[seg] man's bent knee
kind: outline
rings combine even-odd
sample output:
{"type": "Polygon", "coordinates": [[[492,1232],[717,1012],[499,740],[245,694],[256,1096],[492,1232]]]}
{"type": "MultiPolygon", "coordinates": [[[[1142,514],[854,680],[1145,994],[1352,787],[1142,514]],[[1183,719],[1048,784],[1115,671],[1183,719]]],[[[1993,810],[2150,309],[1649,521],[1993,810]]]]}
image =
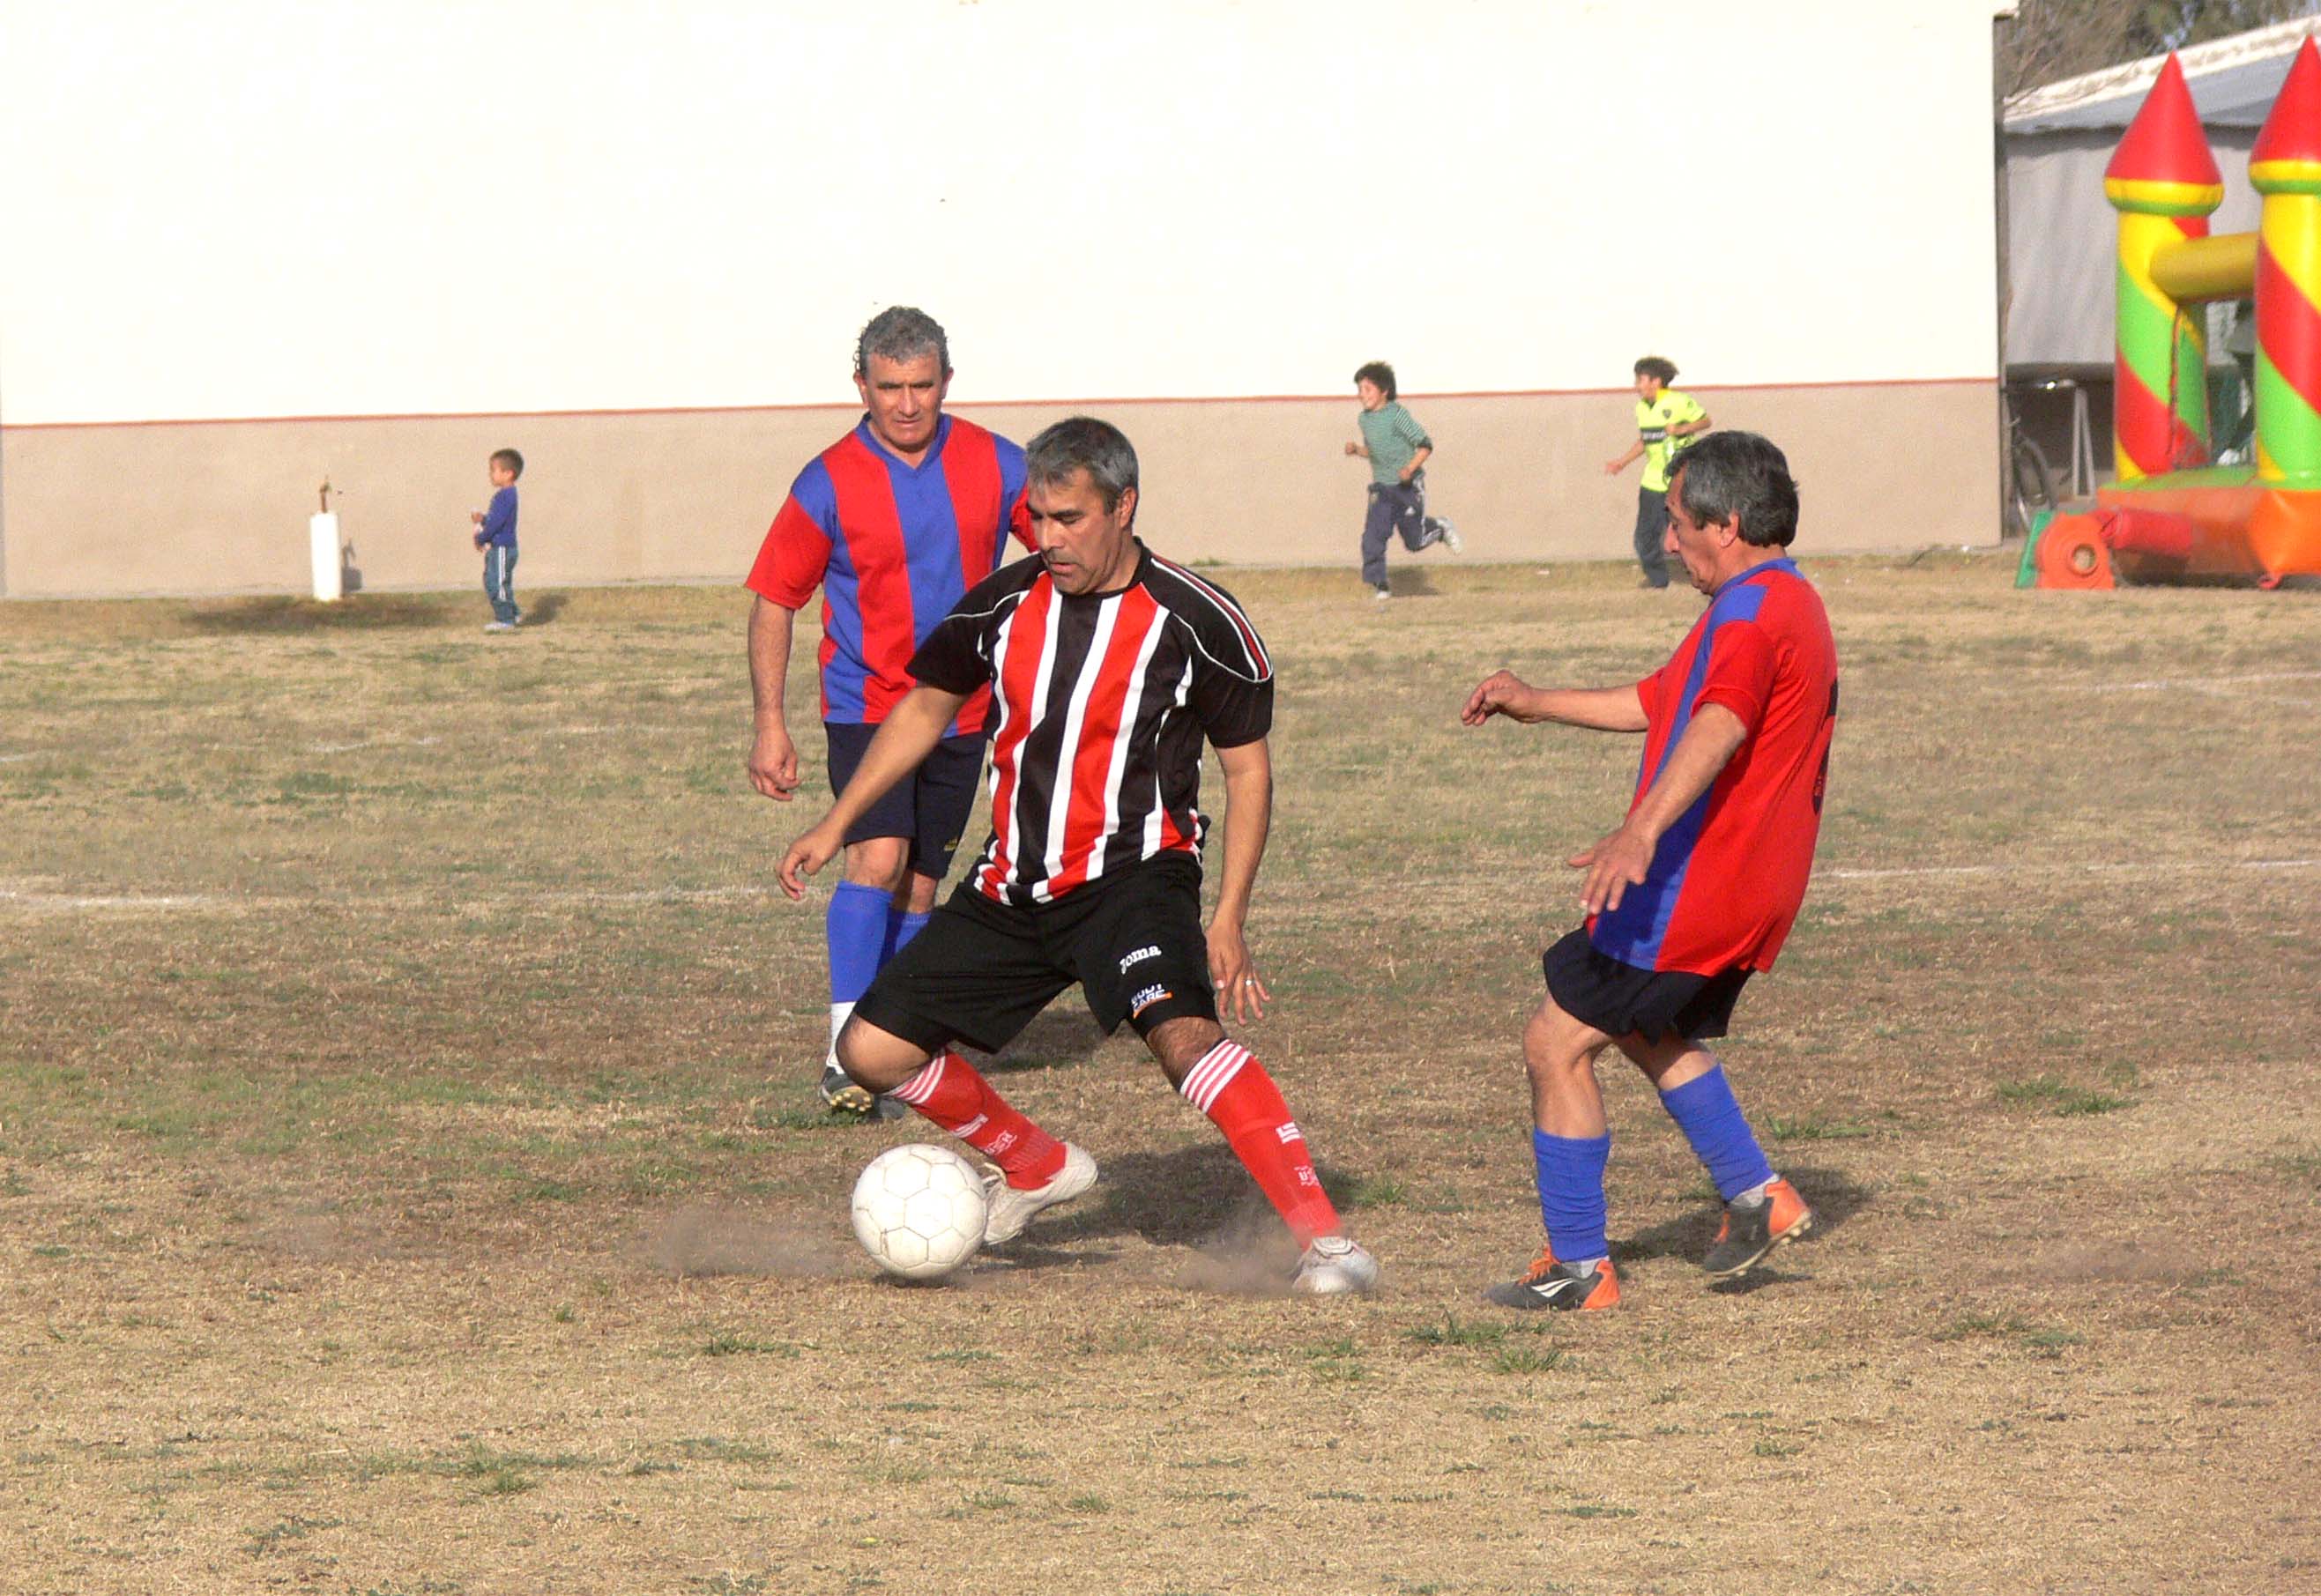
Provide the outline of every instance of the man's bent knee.
{"type": "Polygon", "coordinates": [[[1543,999],[1525,1026],[1523,1040],[1524,1056],[1527,1069],[1534,1078],[1592,1068],[1595,1059],[1612,1039],[1608,1035],[1564,1011],[1551,996],[1543,999]]]}
{"type": "Polygon", "coordinates": [[[835,1050],[840,1064],[853,1082],[875,1093],[889,1093],[924,1067],[932,1055],[918,1046],[857,1017],[850,1019],[839,1036],[835,1050]]]}
{"type": "Polygon", "coordinates": [[[850,884],[869,886],[892,893],[903,885],[907,872],[908,840],[901,838],[870,838],[844,846],[843,879],[850,884]]]}
{"type": "Polygon", "coordinates": [[[1163,1021],[1143,1038],[1171,1085],[1179,1085],[1198,1060],[1224,1038],[1225,1033],[1217,1021],[1187,1014],[1163,1021]]]}

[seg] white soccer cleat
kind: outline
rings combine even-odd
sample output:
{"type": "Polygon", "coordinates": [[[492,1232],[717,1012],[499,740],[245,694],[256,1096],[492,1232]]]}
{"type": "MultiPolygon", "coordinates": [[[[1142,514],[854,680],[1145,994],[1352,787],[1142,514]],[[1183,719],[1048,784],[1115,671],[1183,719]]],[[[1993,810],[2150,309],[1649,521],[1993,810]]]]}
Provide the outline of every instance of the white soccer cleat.
{"type": "Polygon", "coordinates": [[[1375,1257],[1357,1243],[1345,1237],[1317,1238],[1303,1253],[1291,1290],[1310,1294],[1361,1293],[1374,1288],[1379,1277],[1379,1265],[1375,1257]]]}
{"type": "Polygon", "coordinates": [[[1437,520],[1436,524],[1439,530],[1439,541],[1454,556],[1461,555],[1463,549],[1463,541],[1451,521],[1446,519],[1437,520]]]}
{"type": "Polygon", "coordinates": [[[986,1181],[988,1213],[984,1237],[985,1246],[996,1246],[1015,1238],[1033,1217],[1044,1210],[1081,1196],[1096,1184],[1099,1170],[1091,1155],[1075,1144],[1064,1143],[1065,1163],[1057,1174],[1043,1186],[1024,1190],[1008,1185],[1003,1174],[990,1177],[986,1181]]]}

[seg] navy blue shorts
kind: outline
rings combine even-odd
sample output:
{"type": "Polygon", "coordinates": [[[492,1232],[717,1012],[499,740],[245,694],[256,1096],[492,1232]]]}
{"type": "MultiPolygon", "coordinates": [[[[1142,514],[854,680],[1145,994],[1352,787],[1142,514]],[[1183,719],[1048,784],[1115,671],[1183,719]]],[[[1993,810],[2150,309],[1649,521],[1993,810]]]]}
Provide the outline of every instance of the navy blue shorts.
{"type": "MultiPolygon", "coordinates": [[[[908,840],[912,871],[939,881],[945,875],[974,810],[983,764],[987,738],[978,734],[942,739],[914,775],[897,783],[848,829],[842,840],[848,845],[881,838],[900,838],[908,840]]],[[[825,722],[830,784],[833,795],[841,793],[859,766],[878,728],[869,724],[825,722]]]]}
{"type": "Polygon", "coordinates": [[[1151,859],[1032,908],[992,902],[965,881],[937,908],[926,927],[881,970],[855,1009],[856,1018],[934,1054],[959,1039],[986,1052],[997,1052],[1069,986],[1080,985],[1092,1015],[1108,1035],[1125,1020],[1142,1036],[1172,1018],[1217,1019],[1200,912],[1201,874],[1197,861],[1181,856],[1151,859]]]}
{"type": "Polygon", "coordinates": [[[1670,1035],[1686,1041],[1725,1036],[1736,999],[1752,973],[1745,968],[1728,969],[1711,975],[1642,969],[1604,955],[1593,947],[1585,926],[1566,935],[1543,953],[1543,966],[1549,994],[1563,1011],[1616,1038],[1635,1033],[1652,1040],[1670,1035]]]}

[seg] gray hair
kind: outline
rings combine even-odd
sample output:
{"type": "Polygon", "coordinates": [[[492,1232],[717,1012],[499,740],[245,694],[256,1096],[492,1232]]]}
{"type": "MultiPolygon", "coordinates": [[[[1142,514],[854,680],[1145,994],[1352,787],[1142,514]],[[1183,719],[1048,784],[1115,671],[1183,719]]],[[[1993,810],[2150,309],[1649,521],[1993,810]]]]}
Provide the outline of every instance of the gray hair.
{"type": "Polygon", "coordinates": [[[1796,536],[1799,510],[1798,492],[1782,451],[1761,435],[1742,431],[1716,431],[1678,453],[1671,464],[1675,496],[1694,525],[1710,526],[1738,518],[1741,541],[1753,547],[1789,546],[1796,536]]]}
{"type": "Polygon", "coordinates": [[[1107,513],[1117,510],[1123,494],[1139,485],[1137,456],[1126,436],[1108,422],[1087,416],[1074,416],[1053,424],[1033,438],[1025,449],[1028,481],[1045,486],[1067,484],[1074,475],[1084,470],[1102,496],[1107,513]]]}
{"type": "Polygon", "coordinates": [[[916,307],[897,305],[879,313],[863,329],[859,337],[854,368],[856,376],[867,376],[869,360],[874,356],[900,363],[913,360],[930,353],[936,356],[941,372],[947,376],[951,371],[944,330],[934,319],[916,307]]]}

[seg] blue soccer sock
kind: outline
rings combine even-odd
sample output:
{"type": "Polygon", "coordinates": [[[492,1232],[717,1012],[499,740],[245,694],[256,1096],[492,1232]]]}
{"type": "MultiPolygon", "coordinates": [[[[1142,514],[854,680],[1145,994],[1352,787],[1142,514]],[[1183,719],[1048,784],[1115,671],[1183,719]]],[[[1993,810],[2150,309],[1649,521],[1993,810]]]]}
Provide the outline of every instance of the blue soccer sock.
{"type": "Polygon", "coordinates": [[[1534,1129],[1533,1136],[1537,1186],[1543,1221],[1554,1256],[1561,1263],[1585,1263],[1609,1256],[1606,1235],[1607,1211],[1604,1179],[1611,1142],[1609,1133],[1595,1138],[1562,1138],[1534,1129]]]}
{"type": "Polygon", "coordinates": [[[903,911],[889,906],[880,962],[881,966],[909,943],[927,923],[931,917],[930,913],[903,911]]]}
{"type": "Polygon", "coordinates": [[[1720,1064],[1701,1077],[1661,1093],[1661,1101],[1707,1170],[1722,1199],[1725,1202],[1776,1177],[1729,1085],[1720,1064]]]}
{"type": "Polygon", "coordinates": [[[881,888],[842,881],[833,893],[825,920],[832,1004],[853,1004],[868,988],[880,966],[887,929],[889,893],[881,888]]]}

